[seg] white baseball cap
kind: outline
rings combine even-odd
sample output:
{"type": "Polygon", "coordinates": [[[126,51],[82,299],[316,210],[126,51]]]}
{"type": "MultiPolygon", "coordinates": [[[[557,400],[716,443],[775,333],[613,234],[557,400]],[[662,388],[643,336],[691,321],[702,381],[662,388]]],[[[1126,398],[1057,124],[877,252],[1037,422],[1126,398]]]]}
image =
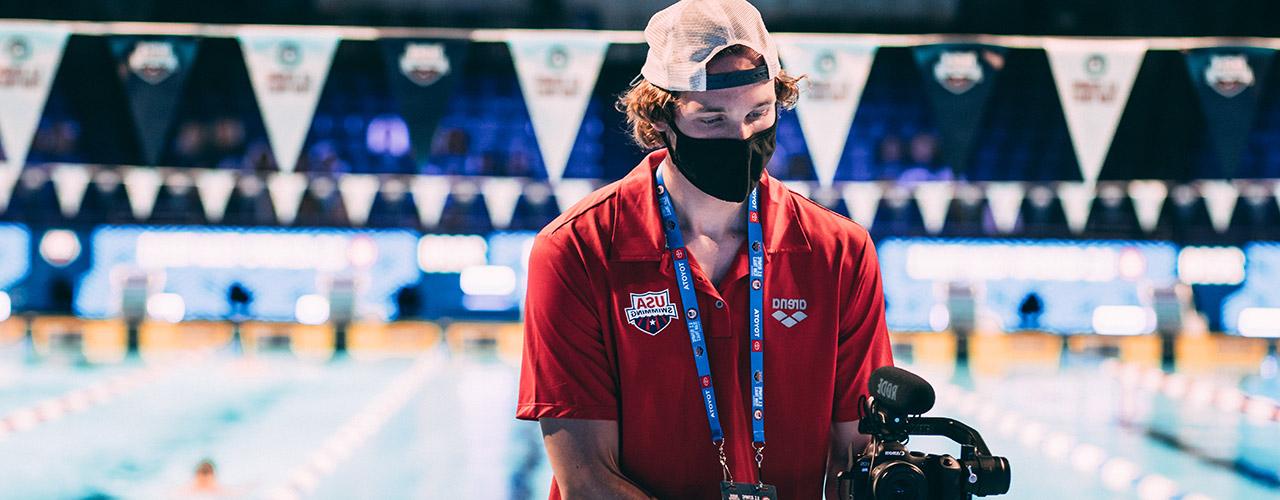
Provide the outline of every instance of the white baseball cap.
{"type": "Polygon", "coordinates": [[[640,74],[652,84],[667,91],[701,91],[735,87],[773,79],[780,73],[780,66],[777,49],[772,36],[768,33],[758,10],[746,0],[682,0],[654,14],[643,33],[650,48],[640,74]],[[706,64],[721,50],[732,45],[743,45],[762,55],[766,64],[757,68],[713,75],[707,75],[706,64]]]}

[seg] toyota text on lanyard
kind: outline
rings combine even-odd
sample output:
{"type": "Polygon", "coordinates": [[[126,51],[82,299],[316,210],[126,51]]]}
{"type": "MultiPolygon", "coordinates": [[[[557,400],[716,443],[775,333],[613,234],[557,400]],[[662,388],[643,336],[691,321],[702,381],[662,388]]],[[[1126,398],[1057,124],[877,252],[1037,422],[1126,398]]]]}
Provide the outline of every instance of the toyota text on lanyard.
{"type": "MultiPolygon", "coordinates": [[[[656,188],[667,246],[673,256],[672,260],[693,351],[701,392],[701,398],[709,422],[713,443],[718,447],[720,463],[727,481],[732,481],[732,475],[727,464],[724,449],[724,437],[717,406],[697,297],[693,284],[692,273],[674,207],[665,186],[661,169],[656,174],[656,188]]],[[[758,474],[762,467],[765,438],[763,420],[764,397],[763,390],[763,283],[764,279],[762,229],[759,213],[758,186],[749,194],[747,219],[750,265],[750,313],[749,322],[751,345],[750,361],[751,365],[753,447],[758,474]]]]}

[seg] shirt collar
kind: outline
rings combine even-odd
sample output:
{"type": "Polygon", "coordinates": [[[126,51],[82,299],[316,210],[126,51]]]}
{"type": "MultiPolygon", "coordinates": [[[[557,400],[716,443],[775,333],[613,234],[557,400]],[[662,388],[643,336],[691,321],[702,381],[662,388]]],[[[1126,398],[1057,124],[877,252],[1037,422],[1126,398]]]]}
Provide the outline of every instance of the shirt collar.
{"type": "MultiPolygon", "coordinates": [[[[655,171],[667,156],[665,148],[652,152],[620,182],[611,241],[610,259],[621,261],[660,261],[664,253],[665,238],[661,229],[661,220],[657,207],[655,188],[655,171]]],[[[789,190],[781,181],[771,178],[766,171],[760,182],[763,227],[766,255],[789,252],[808,252],[812,249],[798,214],[798,207],[789,190]]]]}

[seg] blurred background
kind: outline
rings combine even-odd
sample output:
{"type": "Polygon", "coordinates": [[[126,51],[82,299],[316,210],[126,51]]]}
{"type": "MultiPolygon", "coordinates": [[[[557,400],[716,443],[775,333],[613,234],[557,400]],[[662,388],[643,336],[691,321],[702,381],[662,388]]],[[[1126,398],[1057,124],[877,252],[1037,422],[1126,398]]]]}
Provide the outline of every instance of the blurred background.
{"type": "MultiPolygon", "coordinates": [[[[190,2],[80,0],[0,6],[0,392],[0,498],[545,498],[551,476],[536,423],[514,421],[525,272],[532,237],[566,207],[629,171],[646,154],[631,143],[613,102],[638,72],[646,53],[640,31],[650,15],[671,2],[314,0],[190,2]]],[[[807,76],[799,109],[779,115],[778,149],[767,170],[794,190],[867,227],[877,244],[897,362],[925,376],[940,393],[936,413],[968,422],[1013,466],[1012,498],[1280,498],[1280,205],[1280,81],[1272,61],[1280,43],[1274,2],[923,0],[828,2],[754,1],[779,39],[787,71],[807,76]]],[[[911,449],[957,454],[953,444],[918,438],[911,449]]]]}

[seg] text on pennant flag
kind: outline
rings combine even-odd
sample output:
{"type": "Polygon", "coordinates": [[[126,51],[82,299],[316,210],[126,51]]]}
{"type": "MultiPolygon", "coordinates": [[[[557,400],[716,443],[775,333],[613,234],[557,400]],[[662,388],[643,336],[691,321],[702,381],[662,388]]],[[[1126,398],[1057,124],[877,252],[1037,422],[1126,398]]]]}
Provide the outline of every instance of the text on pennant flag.
{"type": "Polygon", "coordinates": [[[1085,183],[1094,183],[1099,176],[1147,48],[1145,40],[1084,40],[1046,39],[1045,48],[1082,175],[1085,183]]]}
{"type": "Polygon", "coordinates": [[[511,31],[507,40],[515,65],[522,94],[529,113],[548,178],[552,183],[559,182],[563,174],[604,59],[608,44],[607,39],[597,34],[569,31],[511,31]]]}
{"type": "Polygon", "coordinates": [[[801,35],[779,36],[779,52],[787,69],[793,76],[806,75],[804,90],[797,104],[796,113],[821,186],[831,186],[874,59],[876,45],[801,35]]]}
{"type": "Polygon", "coordinates": [[[241,47],[257,101],[277,163],[281,171],[293,172],[310,126],[318,99],[326,81],[340,34],[334,31],[311,29],[260,28],[246,27],[239,32],[241,47]]]}
{"type": "Polygon", "coordinates": [[[65,27],[58,25],[6,24],[0,23],[0,140],[6,156],[4,168],[19,170],[25,165],[28,152],[61,60],[69,32],[65,27]]]}

